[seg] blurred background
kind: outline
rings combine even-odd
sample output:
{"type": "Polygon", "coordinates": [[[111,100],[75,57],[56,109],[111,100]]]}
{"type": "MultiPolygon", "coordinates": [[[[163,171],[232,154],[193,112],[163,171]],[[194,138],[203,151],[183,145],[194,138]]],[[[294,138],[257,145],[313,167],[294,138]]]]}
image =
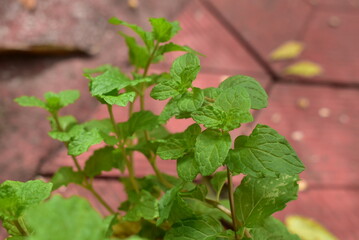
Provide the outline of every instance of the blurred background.
{"type": "MultiPolygon", "coordinates": [[[[131,23],[139,24],[149,30],[148,17],[163,17],[180,22],[182,29],[173,42],[191,47],[207,56],[201,58],[202,69],[195,84],[202,87],[218,85],[226,77],[239,74],[255,77],[269,93],[269,108],[255,113],[256,122],[246,126],[242,132],[248,134],[257,123],[268,124],[288,139],[306,166],[306,171],[302,174],[301,191],[298,200],[290,203],[285,210],[276,215],[282,220],[288,215],[302,215],[320,222],[340,239],[359,240],[359,153],[359,0],[159,0],[0,0],[0,182],[7,179],[23,181],[38,177],[49,179],[59,166],[72,165],[62,145],[49,138],[47,134],[49,128],[45,113],[39,109],[18,107],[12,100],[18,96],[29,95],[40,97],[47,91],[58,91],[68,89],[79,89],[82,95],[78,102],[61,113],[74,114],[82,121],[92,118],[100,119],[106,117],[106,110],[87,94],[87,81],[82,75],[82,70],[105,64],[117,65],[126,71],[131,70],[127,61],[127,48],[116,31],[126,29],[108,24],[107,20],[113,16],[131,23]]],[[[96,180],[101,193],[107,196],[114,205],[125,198],[117,182],[118,172],[111,172],[96,180]]],[[[167,126],[171,132],[182,131],[188,125],[187,121],[170,121],[167,126]]],[[[138,176],[152,173],[140,155],[136,163],[138,176]]],[[[175,55],[170,55],[165,63],[151,66],[151,72],[167,70],[175,55]]],[[[158,161],[161,168],[175,175],[175,161],[158,161]]],[[[147,108],[158,114],[164,104],[150,99],[147,108]]],[[[85,191],[72,186],[61,190],[66,195],[78,194],[87,195],[85,191]]],[[[117,109],[117,121],[125,120],[126,115],[121,115],[121,109],[117,109]]],[[[3,229],[0,229],[0,239],[4,234],[3,229]]],[[[89,155],[79,157],[84,161],[89,155]]]]}

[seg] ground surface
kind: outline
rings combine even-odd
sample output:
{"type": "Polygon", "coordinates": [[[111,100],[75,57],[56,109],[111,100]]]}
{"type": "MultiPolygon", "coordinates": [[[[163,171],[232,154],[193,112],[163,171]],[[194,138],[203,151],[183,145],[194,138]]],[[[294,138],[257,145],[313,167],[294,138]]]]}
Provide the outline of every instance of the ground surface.
{"type": "MultiPolygon", "coordinates": [[[[138,8],[130,8],[127,1],[108,0],[102,1],[58,0],[38,1],[35,7],[11,0],[4,0],[0,4],[0,182],[6,179],[25,180],[39,176],[50,177],[58,166],[72,164],[62,145],[50,140],[46,133],[48,126],[43,111],[32,109],[23,109],[15,105],[11,99],[23,95],[41,96],[45,91],[57,91],[65,89],[78,89],[83,93],[79,103],[69,108],[66,113],[76,114],[80,120],[105,117],[105,110],[87,95],[87,82],[82,76],[82,69],[106,63],[127,67],[125,46],[115,32],[116,28],[106,24],[106,19],[112,16],[147,26],[147,17],[167,17],[173,20],[179,20],[183,29],[176,38],[176,42],[188,45],[208,56],[201,59],[202,69],[196,84],[203,86],[215,86],[228,75],[242,74],[256,77],[270,93],[270,107],[256,114],[256,123],[271,125],[289,140],[308,169],[301,175],[308,185],[299,195],[299,199],[289,204],[287,209],[276,215],[283,219],[286,215],[297,214],[309,217],[319,221],[340,239],[351,240],[359,239],[359,174],[359,159],[357,150],[359,146],[359,16],[359,0],[296,0],[290,1],[280,0],[264,1],[205,0],[157,1],[153,0],[139,1],[138,8]],[[298,60],[308,60],[318,63],[325,70],[319,77],[301,78],[283,75],[283,68],[298,60]],[[297,40],[305,43],[305,49],[298,59],[273,63],[269,57],[270,51],[290,40],[297,40]],[[39,55],[27,54],[40,51],[44,52],[39,55]]],[[[108,197],[113,206],[124,197],[116,180],[117,172],[110,172],[96,183],[101,192],[108,197]]],[[[137,163],[139,176],[152,172],[140,156],[137,163]]],[[[174,161],[159,161],[160,168],[175,173],[174,161]]],[[[170,131],[182,131],[186,122],[169,122],[170,131]]],[[[88,193],[74,187],[63,190],[65,195],[88,193]]],[[[163,104],[154,101],[147,107],[157,113],[163,104]]],[[[164,69],[167,64],[152,67],[154,72],[164,69]]],[[[0,238],[4,233],[0,228],[0,238]]]]}

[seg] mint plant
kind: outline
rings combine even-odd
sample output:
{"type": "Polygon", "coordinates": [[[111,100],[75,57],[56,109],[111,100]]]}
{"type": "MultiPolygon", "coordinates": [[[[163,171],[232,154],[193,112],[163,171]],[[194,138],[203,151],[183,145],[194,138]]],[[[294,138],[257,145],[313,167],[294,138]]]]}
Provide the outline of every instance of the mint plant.
{"type": "Polygon", "coordinates": [[[285,226],[270,215],[285,208],[287,202],[296,199],[298,190],[298,174],[304,170],[303,165],[286,139],[269,126],[257,124],[249,136],[241,135],[233,139],[230,132],[254,120],[251,111],[267,107],[267,93],[256,80],[248,76],[237,75],[227,78],[217,88],[211,87],[202,89],[192,86],[200,70],[199,53],[189,47],[169,42],[180,29],[179,22],[170,22],[163,18],[151,18],[152,31],[146,31],[140,27],[111,17],[110,23],[127,27],[133,30],[137,38],[118,32],[124,39],[129,51],[129,60],[134,70],[129,74],[122,72],[117,66],[104,65],[94,69],[86,69],[83,74],[89,81],[89,90],[92,96],[107,107],[109,118],[79,123],[74,116],[64,116],[60,114],[61,109],[75,102],[80,96],[78,91],[68,90],[57,93],[47,92],[42,99],[26,96],[14,99],[21,106],[42,108],[48,112],[51,126],[50,137],[64,143],[75,165],[60,167],[49,183],[39,180],[25,182],[5,181],[0,186],[0,218],[9,235],[8,240],[72,239],[81,240],[129,239],[134,240],[231,239],[272,239],[299,240],[297,236],[288,232],[285,226]],[[127,194],[127,200],[118,204],[116,209],[109,205],[93,186],[94,179],[102,172],[117,169],[122,173],[120,179],[127,194]],[[109,213],[102,217],[85,199],[75,196],[66,199],[50,192],[70,184],[76,184],[88,190],[109,213]],[[185,54],[174,60],[169,73],[151,74],[149,70],[151,65],[162,60],[165,53],[182,50],[185,54]],[[142,153],[153,168],[154,175],[136,178],[134,152],[142,153]],[[164,124],[171,118],[191,118],[195,122],[182,132],[169,134],[164,124]],[[152,88],[150,95],[154,100],[169,100],[159,116],[145,109],[145,94],[147,88],[152,88]],[[158,169],[157,161],[176,160],[178,176],[170,176],[158,169]],[[129,119],[123,119],[113,113],[113,107],[128,107],[129,119]],[[78,161],[77,157],[92,147],[96,149],[84,164],[78,161]],[[239,186],[234,186],[232,179],[233,175],[244,175],[239,186]],[[140,109],[136,112],[133,104],[140,101],[140,109]],[[138,38],[144,43],[139,45],[138,38]]]}

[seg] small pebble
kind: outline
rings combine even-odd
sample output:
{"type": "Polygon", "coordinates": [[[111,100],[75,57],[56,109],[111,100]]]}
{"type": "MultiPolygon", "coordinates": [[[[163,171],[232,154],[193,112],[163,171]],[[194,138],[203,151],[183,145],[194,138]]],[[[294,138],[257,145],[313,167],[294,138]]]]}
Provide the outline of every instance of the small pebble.
{"type": "Polygon", "coordinates": [[[298,181],[298,188],[300,189],[298,189],[300,192],[306,190],[308,188],[308,184],[306,180],[302,180],[298,181]]]}
{"type": "Polygon", "coordinates": [[[291,138],[296,141],[301,141],[304,137],[304,136],[303,132],[299,131],[295,131],[291,134],[291,138]]]}
{"type": "Polygon", "coordinates": [[[333,28],[339,27],[341,23],[341,19],[339,17],[335,16],[331,16],[328,20],[328,25],[333,28]]]}
{"type": "Polygon", "coordinates": [[[323,118],[326,118],[330,116],[331,112],[329,108],[323,107],[324,108],[320,108],[318,112],[319,116],[323,118]]]}
{"type": "Polygon", "coordinates": [[[222,82],[228,78],[230,76],[226,75],[222,75],[221,77],[220,75],[220,82],[222,82]]]}
{"type": "Polygon", "coordinates": [[[271,117],[271,121],[274,123],[279,123],[280,122],[282,117],[281,116],[279,113],[274,113],[271,117]]]}
{"type": "Polygon", "coordinates": [[[305,109],[309,107],[310,103],[309,99],[302,97],[303,98],[299,98],[297,101],[297,106],[302,109],[305,109]]]}
{"type": "Polygon", "coordinates": [[[128,6],[133,9],[134,9],[138,8],[139,4],[138,0],[128,0],[128,6]]]}
{"type": "Polygon", "coordinates": [[[339,122],[343,124],[345,124],[349,122],[350,121],[350,117],[349,116],[345,114],[341,114],[339,117],[339,122]]]}

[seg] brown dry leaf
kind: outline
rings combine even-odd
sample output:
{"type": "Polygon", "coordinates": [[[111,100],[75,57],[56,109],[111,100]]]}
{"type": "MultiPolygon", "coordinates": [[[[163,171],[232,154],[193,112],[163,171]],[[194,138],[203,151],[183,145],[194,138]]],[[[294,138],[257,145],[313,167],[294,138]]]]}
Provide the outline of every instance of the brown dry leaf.
{"type": "Polygon", "coordinates": [[[19,0],[20,2],[23,6],[25,8],[28,10],[30,10],[30,11],[35,9],[37,4],[37,0],[19,0]]]}
{"type": "Polygon", "coordinates": [[[288,41],[280,46],[271,52],[273,53],[270,54],[270,58],[275,61],[280,60],[292,59],[298,57],[301,53],[303,51],[304,47],[303,43],[296,41],[288,41]]]}
{"type": "Polygon", "coordinates": [[[288,216],[285,221],[288,229],[291,233],[297,234],[302,240],[338,240],[337,238],[321,225],[317,222],[311,219],[300,216],[288,216]]]}
{"type": "Polygon", "coordinates": [[[323,72],[323,69],[318,64],[308,61],[301,61],[296,63],[295,63],[287,67],[284,71],[285,74],[294,75],[304,77],[311,77],[319,75],[323,72]]]}

